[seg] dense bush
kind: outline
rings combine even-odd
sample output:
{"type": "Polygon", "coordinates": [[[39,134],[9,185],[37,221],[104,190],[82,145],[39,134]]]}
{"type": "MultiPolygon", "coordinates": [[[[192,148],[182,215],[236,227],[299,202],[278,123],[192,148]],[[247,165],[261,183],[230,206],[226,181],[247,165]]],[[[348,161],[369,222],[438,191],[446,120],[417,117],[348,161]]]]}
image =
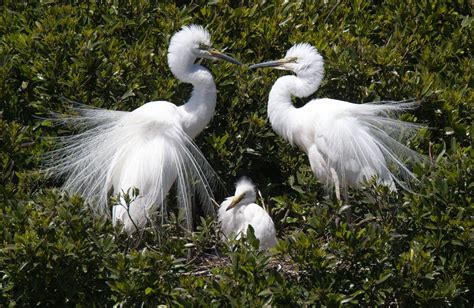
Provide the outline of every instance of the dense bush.
{"type": "Polygon", "coordinates": [[[393,306],[472,306],[474,185],[473,180],[473,48],[474,8],[470,1],[357,1],[276,1],[210,1],[206,4],[183,1],[167,4],[132,1],[125,3],[104,1],[69,4],[58,1],[11,2],[3,4],[0,25],[1,40],[0,189],[0,305],[41,306],[137,304],[262,306],[307,305],[336,306],[346,304],[393,306]],[[428,157],[433,164],[417,166],[414,171],[420,179],[411,192],[388,193],[382,186],[349,192],[353,215],[352,227],[347,226],[340,204],[330,197],[312,175],[306,157],[274,134],[266,119],[266,101],[271,85],[280,73],[263,70],[256,72],[222,63],[206,63],[213,71],[219,91],[216,115],[208,128],[197,138],[197,143],[230,190],[237,175],[247,174],[257,182],[276,223],[280,242],[270,255],[258,251],[254,236],[221,244],[213,218],[203,218],[192,235],[181,229],[179,212],[161,229],[148,231],[139,242],[116,231],[107,220],[96,218],[78,196],[68,196],[55,189],[61,185],[41,174],[41,154],[53,149],[55,136],[72,133],[65,128],[54,126],[47,119],[51,112],[67,113],[71,102],[118,110],[133,110],[147,101],[162,99],[182,104],[190,94],[190,86],[178,83],[167,68],[166,53],[170,36],[186,23],[206,24],[216,45],[247,64],[280,57],[296,42],[310,42],[318,48],[326,61],[326,76],[320,89],[313,96],[364,102],[385,99],[399,100],[413,98],[423,102],[420,108],[402,118],[428,126],[409,145],[428,157]]]}

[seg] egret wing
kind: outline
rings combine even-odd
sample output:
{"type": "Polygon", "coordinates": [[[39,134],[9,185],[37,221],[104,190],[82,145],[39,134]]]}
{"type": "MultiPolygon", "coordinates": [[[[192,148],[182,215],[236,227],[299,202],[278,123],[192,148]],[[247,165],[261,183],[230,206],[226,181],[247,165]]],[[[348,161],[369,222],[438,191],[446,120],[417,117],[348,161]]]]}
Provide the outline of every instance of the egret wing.
{"type": "Polygon", "coordinates": [[[364,181],[369,180],[375,175],[380,182],[395,190],[394,181],[406,188],[400,179],[416,179],[415,175],[406,167],[405,162],[414,160],[418,161],[424,159],[421,155],[411,150],[399,141],[407,138],[418,130],[421,126],[412,123],[404,122],[394,118],[396,114],[415,107],[416,103],[411,102],[405,103],[389,102],[366,104],[354,104],[333,100],[327,104],[336,104],[329,109],[320,108],[319,122],[315,123],[314,147],[310,147],[308,151],[311,160],[316,160],[312,163],[313,171],[326,183],[333,184],[337,182],[351,186],[358,186],[364,181]],[[331,111],[325,113],[325,109],[331,111]]]}
{"type": "Polygon", "coordinates": [[[255,236],[260,240],[260,249],[264,250],[265,249],[272,247],[276,244],[276,233],[274,223],[270,216],[263,208],[256,204],[252,203],[247,206],[244,213],[246,224],[245,229],[247,229],[248,225],[252,225],[255,232],[255,236]]]}
{"type": "MultiPolygon", "coordinates": [[[[99,109],[79,108],[76,116],[56,120],[82,131],[75,135],[60,137],[58,149],[47,154],[47,170],[54,175],[65,178],[63,189],[71,193],[79,193],[99,215],[109,215],[108,194],[113,186],[114,194],[135,187],[140,189],[140,195],[131,213],[131,218],[143,224],[148,218],[149,213],[156,205],[161,206],[161,212],[165,213],[165,198],[170,186],[175,182],[178,194],[177,199],[178,205],[185,210],[188,227],[192,226],[192,201],[194,194],[200,198],[206,213],[213,213],[211,187],[217,183],[218,177],[193,141],[179,126],[158,122],[137,112],[124,112],[99,109]]],[[[129,231],[133,226],[130,221],[124,220],[125,226],[129,231]]],[[[125,217],[123,211],[115,209],[118,216],[125,217]]]]}

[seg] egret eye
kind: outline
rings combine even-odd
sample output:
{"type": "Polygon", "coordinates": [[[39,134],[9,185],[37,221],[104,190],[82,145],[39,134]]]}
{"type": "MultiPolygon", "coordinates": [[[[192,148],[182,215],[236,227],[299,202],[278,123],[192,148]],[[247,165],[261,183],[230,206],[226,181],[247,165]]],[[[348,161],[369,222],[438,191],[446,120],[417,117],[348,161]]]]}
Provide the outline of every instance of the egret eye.
{"type": "Polygon", "coordinates": [[[211,47],[203,43],[199,43],[198,49],[199,48],[201,50],[209,50],[211,47]]]}

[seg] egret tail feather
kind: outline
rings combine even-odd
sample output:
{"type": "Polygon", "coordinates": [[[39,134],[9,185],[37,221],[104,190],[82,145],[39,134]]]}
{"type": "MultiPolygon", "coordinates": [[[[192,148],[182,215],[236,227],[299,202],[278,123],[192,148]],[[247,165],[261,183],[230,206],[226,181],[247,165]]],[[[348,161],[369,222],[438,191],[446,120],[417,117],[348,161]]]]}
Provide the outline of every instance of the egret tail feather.
{"type": "Polygon", "coordinates": [[[149,220],[151,212],[159,207],[161,216],[166,213],[166,197],[171,186],[176,182],[178,195],[177,200],[178,206],[184,210],[188,227],[192,227],[193,197],[198,196],[206,214],[214,214],[211,198],[213,198],[212,189],[219,181],[217,175],[189,136],[178,126],[172,123],[158,123],[151,117],[147,118],[130,112],[115,111],[81,107],[74,109],[78,115],[58,118],[53,121],[82,131],[77,134],[58,138],[58,149],[46,154],[46,170],[54,176],[66,179],[62,188],[70,193],[81,195],[98,215],[111,216],[108,201],[111,189],[114,194],[125,192],[131,188],[138,188],[141,194],[131,203],[130,208],[123,205],[114,205],[123,207],[114,209],[113,222],[122,221],[126,230],[130,232],[134,231],[134,224],[141,227],[149,220]]]}

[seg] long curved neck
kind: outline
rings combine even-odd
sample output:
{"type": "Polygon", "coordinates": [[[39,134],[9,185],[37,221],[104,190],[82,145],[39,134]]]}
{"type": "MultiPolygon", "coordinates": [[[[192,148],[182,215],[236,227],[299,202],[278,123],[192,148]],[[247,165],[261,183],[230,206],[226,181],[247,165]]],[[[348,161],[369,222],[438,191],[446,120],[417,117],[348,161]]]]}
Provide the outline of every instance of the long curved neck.
{"type": "Polygon", "coordinates": [[[268,109],[267,110],[269,119],[275,132],[293,144],[294,138],[293,133],[294,131],[293,126],[300,121],[297,119],[293,120],[290,118],[299,117],[296,113],[297,109],[292,103],[291,98],[292,96],[301,97],[305,97],[314,93],[319,86],[321,79],[317,78],[305,78],[292,75],[288,75],[279,78],[275,83],[272,88],[269,95],[268,109]]]}
{"type": "Polygon", "coordinates": [[[183,82],[193,84],[193,89],[192,94],[189,100],[183,105],[179,107],[181,113],[183,129],[192,138],[196,137],[206,126],[210,121],[215,111],[217,90],[212,75],[208,69],[198,64],[194,64],[196,57],[189,53],[185,53],[175,56],[170,54],[168,59],[170,68],[177,79],[183,82]]]}
{"type": "Polygon", "coordinates": [[[190,137],[194,138],[207,126],[215,112],[216,100],[217,92],[213,77],[207,69],[199,65],[193,65],[189,73],[187,82],[191,83],[193,86],[193,90],[190,99],[183,105],[179,107],[182,111],[183,121],[183,129],[190,137]]]}

